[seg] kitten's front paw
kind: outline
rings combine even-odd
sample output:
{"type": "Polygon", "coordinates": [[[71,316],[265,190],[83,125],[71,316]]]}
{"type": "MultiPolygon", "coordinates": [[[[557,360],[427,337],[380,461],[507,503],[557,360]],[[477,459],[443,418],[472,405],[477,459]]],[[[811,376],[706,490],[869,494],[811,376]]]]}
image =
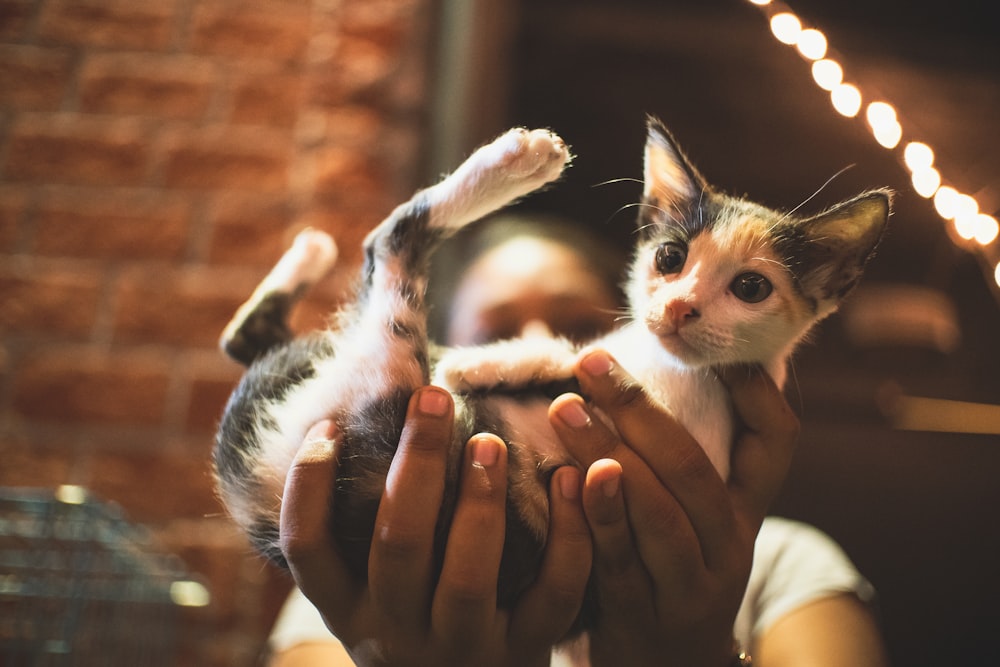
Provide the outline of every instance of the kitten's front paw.
{"type": "Polygon", "coordinates": [[[506,182],[520,194],[524,194],[558,178],[571,157],[568,148],[559,136],[545,129],[530,130],[523,128],[514,128],[503,134],[483,150],[484,168],[506,182]]]}
{"type": "Polygon", "coordinates": [[[502,162],[498,166],[510,176],[541,184],[557,179],[570,159],[568,147],[559,136],[546,129],[529,130],[522,128],[516,128],[509,131],[498,140],[504,144],[506,149],[502,162]]]}

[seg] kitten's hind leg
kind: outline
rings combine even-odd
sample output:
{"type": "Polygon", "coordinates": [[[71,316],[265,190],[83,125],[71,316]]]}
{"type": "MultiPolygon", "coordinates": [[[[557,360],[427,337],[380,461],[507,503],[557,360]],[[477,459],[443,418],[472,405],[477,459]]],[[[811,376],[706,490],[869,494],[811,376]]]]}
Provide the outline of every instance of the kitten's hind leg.
{"type": "Polygon", "coordinates": [[[336,244],[328,234],[311,228],[299,233],[291,246],[255,290],[252,295],[237,311],[220,338],[220,346],[230,357],[248,366],[257,358],[273,347],[291,340],[292,333],[288,325],[288,318],[291,308],[311,285],[323,277],[335,263],[337,256],[336,244]]]}

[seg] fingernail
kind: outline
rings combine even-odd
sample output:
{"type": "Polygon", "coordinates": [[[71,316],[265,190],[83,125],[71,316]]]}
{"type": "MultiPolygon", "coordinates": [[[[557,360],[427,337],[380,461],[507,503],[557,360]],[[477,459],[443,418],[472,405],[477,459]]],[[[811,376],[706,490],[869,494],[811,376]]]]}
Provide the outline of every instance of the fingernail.
{"type": "Polygon", "coordinates": [[[334,448],[334,437],[335,423],[331,420],[323,420],[315,424],[309,428],[304,437],[302,445],[297,456],[302,460],[317,458],[322,458],[329,454],[334,448]]]}
{"type": "Polygon", "coordinates": [[[591,419],[589,415],[581,404],[575,401],[569,401],[560,405],[557,410],[558,417],[568,426],[572,428],[584,428],[591,425],[591,419]]]}
{"type": "Polygon", "coordinates": [[[571,500],[575,500],[579,497],[580,491],[580,474],[578,470],[570,466],[566,466],[559,470],[559,486],[560,492],[564,499],[571,500]]]}
{"type": "Polygon", "coordinates": [[[447,414],[449,403],[448,395],[442,390],[432,387],[426,387],[420,390],[417,403],[418,410],[424,415],[434,417],[442,417],[447,414]]]}
{"type": "Polygon", "coordinates": [[[311,426],[308,430],[304,438],[306,442],[318,441],[331,439],[334,426],[333,420],[323,420],[311,426]]]}
{"type": "Polygon", "coordinates": [[[610,356],[604,350],[596,350],[586,355],[581,363],[582,368],[590,375],[595,376],[605,375],[610,372],[613,366],[610,356]]]}
{"type": "Polygon", "coordinates": [[[472,456],[473,464],[482,467],[489,467],[495,465],[499,457],[499,444],[494,438],[487,436],[478,436],[472,444],[472,456]]]}

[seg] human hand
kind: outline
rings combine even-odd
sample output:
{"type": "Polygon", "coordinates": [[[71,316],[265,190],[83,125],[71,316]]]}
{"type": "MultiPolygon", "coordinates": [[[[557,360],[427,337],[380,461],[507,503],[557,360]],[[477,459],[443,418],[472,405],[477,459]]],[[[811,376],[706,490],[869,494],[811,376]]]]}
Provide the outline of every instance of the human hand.
{"type": "Polygon", "coordinates": [[[670,414],[650,400],[641,387],[605,351],[592,350],[577,362],[577,375],[584,393],[612,420],[619,434],[606,427],[577,394],[561,395],[550,407],[550,420],[564,444],[579,461],[589,467],[584,487],[584,506],[595,546],[594,574],[601,617],[591,635],[592,665],[681,665],[685,667],[726,665],[732,656],[732,628],[748,579],[756,536],[766,511],[787,474],[798,433],[798,421],[775,385],[763,371],[744,367],[728,369],[720,377],[730,390],[737,416],[744,423],[732,450],[730,479],[723,482],[700,446],[670,414]]]}
{"type": "Polygon", "coordinates": [[[455,511],[439,579],[434,582],[434,531],[444,490],[447,452],[451,438],[453,407],[450,396],[440,388],[426,387],[416,391],[409,403],[406,421],[378,511],[369,559],[368,582],[360,582],[351,576],[328,531],[337,457],[343,454],[335,426],[330,421],[314,425],[298,453],[286,480],[281,515],[281,545],[297,584],[322,614],[324,620],[359,665],[549,665],[551,646],[564,635],[577,615],[590,570],[590,535],[581,504],[581,472],[568,466],[556,471],[550,490],[551,517],[548,543],[538,579],[509,612],[496,607],[497,577],[504,538],[507,454],[503,441],[489,434],[474,436],[466,446],[455,511]]]}

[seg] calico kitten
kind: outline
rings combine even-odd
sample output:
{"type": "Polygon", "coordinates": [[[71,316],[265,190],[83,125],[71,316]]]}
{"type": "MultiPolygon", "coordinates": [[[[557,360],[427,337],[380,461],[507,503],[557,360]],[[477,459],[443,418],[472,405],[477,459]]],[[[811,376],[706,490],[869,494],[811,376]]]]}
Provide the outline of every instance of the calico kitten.
{"type": "MultiPolygon", "coordinates": [[[[498,604],[509,607],[537,572],[548,524],[547,481],[553,469],[572,462],[547,422],[548,387],[571,379],[578,348],[563,340],[512,340],[481,347],[438,351],[427,342],[424,296],[429,256],[438,243],[461,227],[558,178],[570,156],[563,142],[549,131],[513,129],[477,151],[452,174],[399,207],[364,239],[365,261],[356,300],[341,311],[333,329],[294,340],[285,322],[292,302],[334,262],[336,250],[330,237],[316,231],[304,231],[222,335],[225,350],[250,367],[228,403],[216,440],[214,460],[221,495],[230,512],[262,554],[281,564],[277,524],[285,475],[310,425],[332,417],[342,434],[344,455],[339,464],[331,529],[343,556],[362,580],[365,576],[375,514],[412,391],[430,382],[447,387],[455,397],[456,415],[445,498],[438,520],[438,547],[443,546],[453,509],[461,452],[470,435],[487,430],[509,444],[508,520],[498,595],[498,604]]],[[[887,190],[869,191],[810,218],[783,213],[714,190],[694,168],[659,121],[649,119],[637,248],[627,285],[631,319],[621,329],[593,343],[607,349],[655,398],[670,409],[704,448],[722,477],[727,477],[733,422],[728,396],[712,369],[728,364],[760,363],[781,386],[793,347],[815,323],[833,311],[858,280],[884,229],[891,200],[887,190]]],[[[576,624],[583,630],[595,617],[590,599],[576,624]]]]}

